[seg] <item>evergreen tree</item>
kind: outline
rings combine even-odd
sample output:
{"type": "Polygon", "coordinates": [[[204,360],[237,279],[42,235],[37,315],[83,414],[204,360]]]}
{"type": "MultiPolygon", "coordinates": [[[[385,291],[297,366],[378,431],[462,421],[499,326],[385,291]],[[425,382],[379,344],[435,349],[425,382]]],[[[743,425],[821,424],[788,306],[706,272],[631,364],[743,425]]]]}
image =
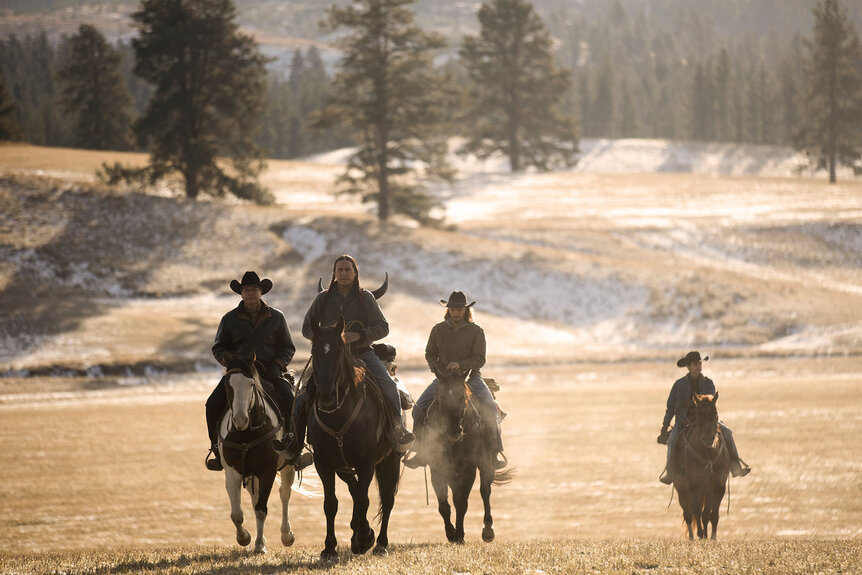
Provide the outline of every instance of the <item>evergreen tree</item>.
{"type": "MultiPolygon", "coordinates": [[[[228,192],[240,197],[261,202],[271,201],[271,196],[258,185],[257,178],[263,165],[260,151],[253,138],[258,130],[265,96],[266,62],[252,37],[239,32],[234,4],[229,0],[142,0],[139,10],[131,16],[140,35],[133,40],[136,56],[135,73],[154,85],[154,92],[135,128],[140,144],[150,147],[150,165],[138,176],[145,176],[152,182],[174,172],[181,173],[188,198],[196,198],[202,191],[219,197],[228,192]],[[230,171],[223,168],[222,159],[230,160],[230,171]]],[[[130,171],[116,166],[107,170],[110,182],[133,175],[130,171]]]]}
{"type": "Polygon", "coordinates": [[[731,73],[730,58],[727,50],[722,47],[715,70],[714,88],[715,88],[714,98],[715,104],[715,139],[719,141],[726,142],[731,140],[731,73]]]}
{"type": "Polygon", "coordinates": [[[339,182],[347,185],[347,192],[361,194],[363,201],[377,202],[379,220],[386,221],[391,213],[402,213],[421,222],[432,222],[429,215],[434,204],[410,176],[416,161],[425,163],[431,173],[449,176],[446,161],[447,144],[440,131],[445,105],[442,81],[431,63],[434,53],[446,45],[441,35],[424,31],[414,24],[414,14],[408,7],[415,0],[360,0],[345,8],[331,7],[324,22],[325,29],[332,32],[343,30],[334,42],[344,55],[339,63],[328,105],[317,114],[316,125],[320,127],[342,126],[351,129],[359,144],[339,182]]]}
{"type": "Polygon", "coordinates": [[[103,35],[92,25],[82,24],[70,41],[70,51],[64,66],[57,75],[62,87],[60,105],[64,112],[76,117],[75,134],[75,144],[82,148],[102,150],[122,150],[130,148],[131,119],[128,111],[131,105],[131,98],[120,72],[120,54],[107,43],[103,35]]]}
{"type": "Polygon", "coordinates": [[[14,102],[7,89],[2,74],[0,74],[0,141],[20,140],[21,133],[14,116],[15,108],[14,102]]]}
{"type": "Polygon", "coordinates": [[[813,39],[806,42],[809,54],[806,64],[806,73],[808,82],[801,128],[797,135],[797,145],[818,167],[828,169],[830,183],[836,183],[836,170],[839,163],[851,165],[858,161],[862,150],[862,76],[858,67],[862,57],[856,32],[839,0],[820,0],[813,10],[815,21],[813,39]]]}
{"type": "Polygon", "coordinates": [[[558,68],[553,61],[551,37],[540,17],[527,0],[487,0],[479,9],[480,35],[466,38],[459,52],[461,60],[471,79],[471,103],[466,123],[469,135],[464,150],[485,159],[497,151],[508,156],[511,170],[517,173],[530,165],[544,171],[558,165],[573,166],[578,148],[574,119],[561,115],[560,106],[564,94],[571,86],[571,73],[558,68]]]}

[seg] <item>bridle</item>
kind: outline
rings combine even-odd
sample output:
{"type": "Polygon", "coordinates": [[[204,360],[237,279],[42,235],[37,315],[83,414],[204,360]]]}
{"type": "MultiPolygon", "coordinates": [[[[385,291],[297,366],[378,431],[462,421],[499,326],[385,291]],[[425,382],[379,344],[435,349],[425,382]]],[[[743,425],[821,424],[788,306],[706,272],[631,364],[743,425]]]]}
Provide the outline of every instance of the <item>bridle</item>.
{"type": "MultiPolygon", "coordinates": [[[[329,415],[340,412],[350,394],[350,382],[346,384],[347,389],[341,398],[341,387],[347,375],[342,356],[337,363],[338,367],[334,382],[336,398],[335,406],[329,410],[320,406],[319,395],[314,402],[314,412],[315,420],[321,429],[336,440],[342,462],[345,470],[354,471],[347,461],[344,449],[344,438],[358,417],[364,405],[366,397],[366,387],[363,379],[360,395],[351,413],[337,430],[333,429],[323,421],[320,414],[329,415]]],[[[342,353],[346,353],[346,347],[342,353]]],[[[315,363],[319,365],[320,361],[315,363]]]]}

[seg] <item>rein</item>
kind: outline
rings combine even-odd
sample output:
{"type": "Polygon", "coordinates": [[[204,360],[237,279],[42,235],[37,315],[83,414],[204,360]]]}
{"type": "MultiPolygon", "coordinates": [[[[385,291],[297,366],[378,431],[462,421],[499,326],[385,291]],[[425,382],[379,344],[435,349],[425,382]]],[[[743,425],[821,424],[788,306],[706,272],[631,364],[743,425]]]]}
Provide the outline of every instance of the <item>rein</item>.
{"type": "Polygon", "coordinates": [[[701,439],[699,434],[697,434],[699,444],[705,447],[710,452],[714,452],[714,455],[709,459],[696,450],[690,441],[687,445],[688,452],[692,454],[698,462],[702,464],[709,473],[712,473],[715,462],[723,455],[727,455],[727,449],[726,444],[722,439],[721,433],[717,430],[716,435],[719,444],[717,447],[711,446],[707,446],[701,439]]]}

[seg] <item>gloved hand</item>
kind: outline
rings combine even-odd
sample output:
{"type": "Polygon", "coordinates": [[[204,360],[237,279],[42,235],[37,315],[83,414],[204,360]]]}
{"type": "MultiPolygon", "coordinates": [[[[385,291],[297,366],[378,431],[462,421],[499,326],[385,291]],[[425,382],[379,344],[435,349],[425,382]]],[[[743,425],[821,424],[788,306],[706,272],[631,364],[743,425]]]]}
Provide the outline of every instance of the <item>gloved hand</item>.
{"type": "Polygon", "coordinates": [[[670,430],[667,426],[663,426],[657,439],[657,443],[664,445],[667,445],[669,438],[670,434],[670,430]]]}

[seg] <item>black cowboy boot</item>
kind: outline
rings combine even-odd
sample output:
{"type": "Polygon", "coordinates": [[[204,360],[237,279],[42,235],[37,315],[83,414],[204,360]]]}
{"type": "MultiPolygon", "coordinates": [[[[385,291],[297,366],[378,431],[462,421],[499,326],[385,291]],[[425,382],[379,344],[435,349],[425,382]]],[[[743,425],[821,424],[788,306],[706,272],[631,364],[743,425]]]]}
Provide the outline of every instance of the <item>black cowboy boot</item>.
{"type": "Polygon", "coordinates": [[[286,430],[282,439],[273,439],[273,449],[289,464],[298,469],[302,469],[314,462],[311,453],[302,453],[305,440],[308,413],[307,406],[307,400],[308,394],[303,390],[296,397],[293,410],[293,421],[292,430],[286,430]]]}
{"type": "Polygon", "coordinates": [[[415,435],[407,429],[402,422],[393,428],[393,440],[392,438],[393,448],[399,453],[404,454],[411,449],[415,442],[415,435]]]}
{"type": "Polygon", "coordinates": [[[410,457],[409,458],[405,457],[403,460],[406,467],[413,469],[428,465],[427,457],[424,451],[424,437],[423,428],[414,421],[414,425],[415,441],[409,453],[410,457]]]}
{"type": "Polygon", "coordinates": [[[221,471],[224,469],[221,461],[217,443],[219,419],[227,406],[227,396],[222,381],[220,381],[207,400],[205,409],[208,435],[211,445],[210,451],[205,459],[205,465],[208,470],[215,471],[221,471]],[[212,453],[213,459],[209,458],[212,453]]]}

